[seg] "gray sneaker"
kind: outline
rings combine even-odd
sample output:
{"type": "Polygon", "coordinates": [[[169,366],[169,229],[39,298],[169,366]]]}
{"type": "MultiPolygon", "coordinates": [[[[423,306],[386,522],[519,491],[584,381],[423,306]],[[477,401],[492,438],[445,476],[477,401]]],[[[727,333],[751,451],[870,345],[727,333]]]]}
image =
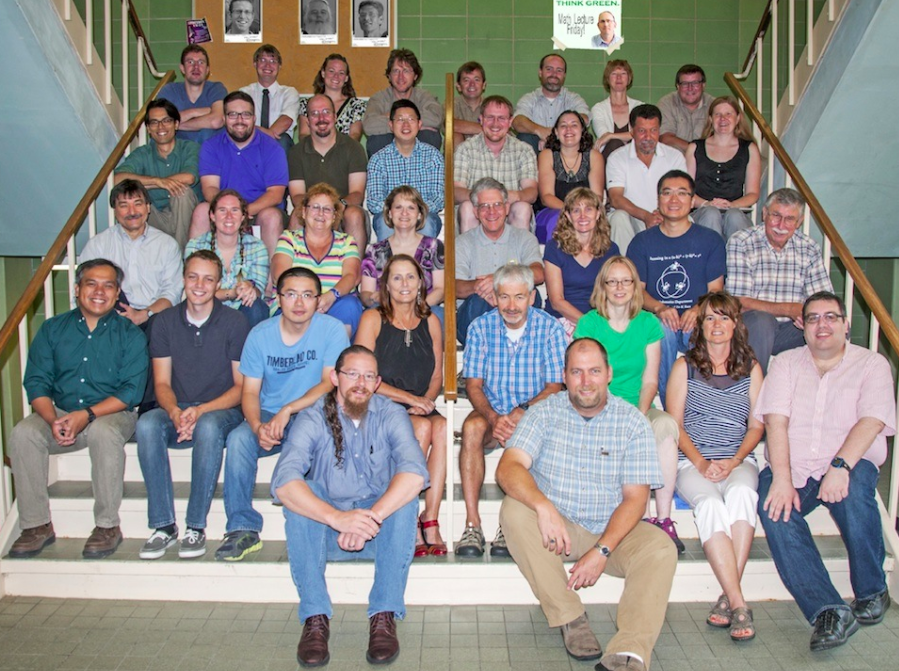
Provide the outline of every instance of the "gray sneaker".
{"type": "Polygon", "coordinates": [[[510,558],[511,556],[506,543],[501,527],[498,526],[496,536],[491,545],[490,554],[491,557],[510,558]]]}
{"type": "Polygon", "coordinates": [[[178,540],[178,531],[176,526],[173,534],[169,534],[163,530],[157,528],[145,543],[139,553],[141,559],[149,560],[158,559],[164,556],[168,548],[176,544],[178,540]]]}
{"type": "Polygon", "coordinates": [[[235,562],[240,561],[250,554],[258,551],[262,549],[263,545],[258,533],[254,531],[241,530],[227,533],[221,546],[216,550],[215,559],[219,561],[235,562]]]}
{"type": "Polygon", "coordinates": [[[206,536],[203,530],[188,528],[181,542],[179,550],[179,557],[182,559],[189,559],[203,556],[206,552],[206,536]]]}
{"type": "Polygon", "coordinates": [[[479,557],[483,555],[485,547],[485,540],[482,529],[469,524],[464,531],[456,548],[455,555],[463,557],[479,557]]]}

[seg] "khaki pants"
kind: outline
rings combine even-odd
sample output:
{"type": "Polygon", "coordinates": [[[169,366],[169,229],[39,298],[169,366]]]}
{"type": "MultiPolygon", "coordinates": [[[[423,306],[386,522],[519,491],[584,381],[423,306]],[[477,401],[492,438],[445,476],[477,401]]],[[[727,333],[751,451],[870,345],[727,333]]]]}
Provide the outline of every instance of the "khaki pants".
{"type": "Polygon", "coordinates": [[[644,222],[631,216],[623,210],[615,210],[608,217],[611,231],[610,236],[613,242],[617,244],[622,255],[626,254],[627,249],[630,243],[637,234],[646,228],[644,222]]]}
{"type": "MultiPolygon", "coordinates": [[[[625,579],[624,590],[617,611],[617,633],[605,647],[604,654],[629,653],[640,655],[648,670],[653,648],[663,624],[677,561],[676,549],[670,538],[657,527],[640,521],[608,558],[604,573],[625,579]]],[[[568,573],[561,557],[543,547],[535,512],[520,502],[507,496],[500,511],[500,522],[509,550],[539,601],[550,627],[559,627],[581,616],[586,610],[575,591],[567,589],[568,573]]],[[[572,553],[566,560],[575,561],[592,548],[600,537],[567,520],[566,527],[572,542],[572,553]]]]}
{"type": "MultiPolygon", "coordinates": [[[[125,463],[124,444],[133,436],[137,418],[137,412],[127,410],[99,417],[82,431],[71,446],[60,446],[53,437],[51,427],[35,412],[19,422],[12,430],[9,442],[9,453],[14,477],[21,529],[28,529],[50,522],[50,513],[48,489],[49,456],[88,448],[91,461],[91,480],[95,500],[94,513],[96,527],[112,528],[119,525],[119,510],[122,498],[125,463]]],[[[63,411],[56,409],[57,416],[65,415],[63,411]]]]}
{"type": "Polygon", "coordinates": [[[183,250],[187,244],[192,214],[198,203],[197,197],[193,190],[189,188],[182,196],[171,196],[169,200],[169,208],[161,210],[152,205],[148,221],[149,225],[175,238],[183,250]]]}

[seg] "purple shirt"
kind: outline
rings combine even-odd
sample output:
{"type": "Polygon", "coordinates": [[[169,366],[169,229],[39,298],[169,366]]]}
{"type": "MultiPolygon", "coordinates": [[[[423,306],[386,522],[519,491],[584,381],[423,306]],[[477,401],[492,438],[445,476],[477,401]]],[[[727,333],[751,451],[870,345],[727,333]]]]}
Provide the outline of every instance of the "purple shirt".
{"type": "MultiPolygon", "coordinates": [[[[199,161],[199,176],[216,175],[220,176],[220,189],[236,189],[248,203],[252,203],[262,196],[270,186],[288,186],[288,168],[286,154],[278,142],[264,133],[255,131],[252,139],[246,147],[239,148],[225,131],[211,138],[201,146],[199,161]]],[[[283,202],[277,205],[283,209],[283,202]]]]}

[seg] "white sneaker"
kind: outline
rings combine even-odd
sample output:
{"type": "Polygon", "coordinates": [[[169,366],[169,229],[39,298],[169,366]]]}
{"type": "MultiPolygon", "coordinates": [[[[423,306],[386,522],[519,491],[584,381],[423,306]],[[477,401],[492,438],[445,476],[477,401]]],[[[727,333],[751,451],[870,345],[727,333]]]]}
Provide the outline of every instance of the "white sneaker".
{"type": "Polygon", "coordinates": [[[176,526],[173,534],[169,534],[163,530],[157,528],[145,543],[139,553],[139,558],[149,560],[158,559],[164,556],[168,548],[172,547],[178,540],[178,531],[176,526]]]}

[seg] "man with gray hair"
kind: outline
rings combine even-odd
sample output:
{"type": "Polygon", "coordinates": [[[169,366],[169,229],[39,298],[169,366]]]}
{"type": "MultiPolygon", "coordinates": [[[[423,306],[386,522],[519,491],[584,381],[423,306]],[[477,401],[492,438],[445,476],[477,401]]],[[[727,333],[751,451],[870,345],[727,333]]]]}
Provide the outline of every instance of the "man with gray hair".
{"type": "Polygon", "coordinates": [[[804,345],[802,314],[803,301],[817,292],[833,290],[820,248],[816,242],[799,230],[803,222],[806,204],[799,192],[789,188],[783,188],[771,193],[763,208],[764,226],[738,231],[727,242],[727,272],[726,289],[741,301],[750,344],[765,374],[770,356],[804,345]]]}
{"type": "MultiPolygon", "coordinates": [[[[496,307],[471,323],[468,345],[463,352],[467,394],[473,409],[463,423],[460,468],[466,511],[466,526],[456,550],[457,557],[477,557],[483,555],[485,544],[478,507],[479,496],[485,473],[484,450],[505,445],[530,406],[561,390],[566,336],[559,322],[540,309],[531,309],[535,300],[534,273],[530,267],[510,261],[497,269],[491,278],[496,307]]],[[[490,556],[509,556],[501,529],[497,530],[490,556]]]]}
{"type": "Polygon", "coordinates": [[[497,268],[511,261],[530,267],[533,273],[535,284],[541,284],[545,276],[538,242],[535,236],[526,230],[511,226],[508,222],[510,207],[508,193],[504,185],[491,177],[484,177],[474,184],[468,196],[480,225],[459,237],[456,244],[455,285],[457,298],[462,300],[457,311],[457,338],[464,348],[468,328],[475,319],[497,306],[494,296],[493,274],[497,268]]]}

